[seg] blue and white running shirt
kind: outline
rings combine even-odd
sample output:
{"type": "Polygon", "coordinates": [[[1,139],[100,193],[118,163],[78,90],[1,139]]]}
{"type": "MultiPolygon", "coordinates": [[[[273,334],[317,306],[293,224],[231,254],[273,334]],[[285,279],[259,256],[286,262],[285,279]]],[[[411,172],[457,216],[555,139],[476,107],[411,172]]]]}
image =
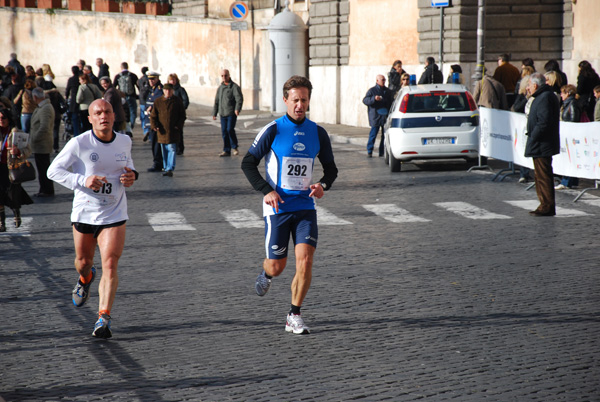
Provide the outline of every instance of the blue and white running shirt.
{"type": "MultiPolygon", "coordinates": [[[[329,137],[324,129],[308,119],[299,124],[292,121],[287,114],[265,126],[257,136],[249,150],[252,155],[259,159],[265,158],[266,180],[280,196],[284,202],[279,205],[279,214],[301,210],[315,210],[315,202],[313,197],[309,197],[313,174],[314,160],[318,155],[322,164],[333,162],[334,158],[329,137]]],[[[263,202],[263,216],[274,215],[275,209],[263,202]]]]}

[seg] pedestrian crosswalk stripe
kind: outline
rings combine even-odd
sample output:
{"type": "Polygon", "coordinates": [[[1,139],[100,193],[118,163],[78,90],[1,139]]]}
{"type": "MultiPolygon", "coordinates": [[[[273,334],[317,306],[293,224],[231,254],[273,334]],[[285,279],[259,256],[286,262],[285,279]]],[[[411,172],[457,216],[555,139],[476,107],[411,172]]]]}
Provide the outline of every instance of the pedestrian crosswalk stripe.
{"type": "Polygon", "coordinates": [[[479,220],[500,219],[511,219],[511,217],[505,215],[493,213],[470,204],[465,202],[442,202],[440,203],[436,203],[434,204],[449,211],[469,219],[479,220]]]}
{"type": "Polygon", "coordinates": [[[15,228],[11,221],[10,217],[7,217],[6,232],[0,233],[0,237],[5,236],[12,236],[31,237],[31,226],[33,219],[32,217],[22,217],[22,222],[20,228],[15,228]]]}
{"type": "Polygon", "coordinates": [[[229,223],[236,228],[259,228],[264,227],[264,220],[256,214],[250,209],[242,209],[238,210],[230,210],[220,211],[221,214],[227,221],[229,223]]]}
{"type": "Polygon", "coordinates": [[[189,231],[196,230],[194,227],[188,224],[183,214],[176,212],[161,212],[159,213],[147,213],[148,222],[152,227],[154,231],[189,231]]]}
{"type": "MultiPolygon", "coordinates": [[[[539,204],[539,200],[518,200],[514,201],[503,201],[509,204],[520,208],[532,211],[536,209],[539,204]]],[[[556,207],[557,217],[568,217],[587,216],[591,215],[582,211],[560,207],[556,207]]]]}
{"type": "Polygon", "coordinates": [[[399,207],[394,204],[368,204],[363,206],[363,208],[389,221],[396,223],[423,222],[429,222],[430,220],[423,218],[417,216],[412,214],[408,211],[399,207]]]}
{"type": "Polygon", "coordinates": [[[354,224],[351,222],[338,217],[323,207],[318,206],[316,207],[318,219],[318,225],[345,225],[354,224]]]}

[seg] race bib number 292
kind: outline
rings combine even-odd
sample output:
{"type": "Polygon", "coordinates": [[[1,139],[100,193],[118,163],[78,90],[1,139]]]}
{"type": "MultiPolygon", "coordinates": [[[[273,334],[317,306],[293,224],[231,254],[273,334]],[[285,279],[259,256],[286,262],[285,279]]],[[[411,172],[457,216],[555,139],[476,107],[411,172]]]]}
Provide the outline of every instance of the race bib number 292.
{"type": "Polygon", "coordinates": [[[306,190],[309,188],[312,178],[313,162],[313,158],[298,158],[282,157],[282,180],[281,187],[285,189],[294,190],[306,190]]]}

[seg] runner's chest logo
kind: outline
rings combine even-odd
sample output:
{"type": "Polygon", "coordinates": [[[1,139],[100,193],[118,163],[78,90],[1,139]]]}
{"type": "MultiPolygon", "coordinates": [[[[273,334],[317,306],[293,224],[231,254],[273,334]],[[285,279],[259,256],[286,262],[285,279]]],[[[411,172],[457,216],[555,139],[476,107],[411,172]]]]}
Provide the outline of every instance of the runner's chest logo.
{"type": "Polygon", "coordinates": [[[301,152],[305,150],[306,148],[306,146],[302,143],[298,142],[293,145],[293,149],[298,152],[301,152]]]}
{"type": "Polygon", "coordinates": [[[94,152],[90,154],[90,160],[93,162],[98,162],[100,158],[98,153],[94,152]]]}

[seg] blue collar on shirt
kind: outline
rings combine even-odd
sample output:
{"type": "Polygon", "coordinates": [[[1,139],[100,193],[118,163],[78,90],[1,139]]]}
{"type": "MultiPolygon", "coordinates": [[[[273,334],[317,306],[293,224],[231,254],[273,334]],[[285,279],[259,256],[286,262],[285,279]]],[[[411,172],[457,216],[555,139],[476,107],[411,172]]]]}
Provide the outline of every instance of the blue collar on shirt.
{"type": "Polygon", "coordinates": [[[113,142],[116,138],[116,134],[113,130],[113,136],[110,141],[105,141],[96,136],[93,130],[93,128],[91,131],[93,136],[99,141],[106,144],[113,142]]]}

